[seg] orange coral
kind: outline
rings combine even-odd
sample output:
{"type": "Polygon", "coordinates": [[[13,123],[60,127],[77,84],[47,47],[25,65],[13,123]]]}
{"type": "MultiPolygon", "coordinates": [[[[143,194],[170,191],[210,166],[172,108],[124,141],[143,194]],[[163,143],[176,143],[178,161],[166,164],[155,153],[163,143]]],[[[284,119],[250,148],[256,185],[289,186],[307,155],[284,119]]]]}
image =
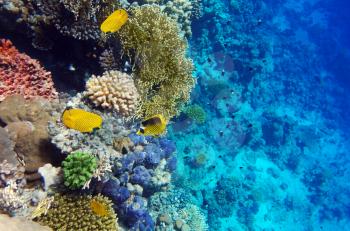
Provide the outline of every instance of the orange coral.
{"type": "Polygon", "coordinates": [[[6,96],[19,94],[24,96],[27,99],[37,96],[41,96],[48,99],[54,99],[58,97],[58,94],[53,84],[51,73],[45,70],[38,61],[29,57],[28,55],[21,53],[15,48],[10,40],[2,39],[0,41],[0,101],[2,101],[6,96]]]}

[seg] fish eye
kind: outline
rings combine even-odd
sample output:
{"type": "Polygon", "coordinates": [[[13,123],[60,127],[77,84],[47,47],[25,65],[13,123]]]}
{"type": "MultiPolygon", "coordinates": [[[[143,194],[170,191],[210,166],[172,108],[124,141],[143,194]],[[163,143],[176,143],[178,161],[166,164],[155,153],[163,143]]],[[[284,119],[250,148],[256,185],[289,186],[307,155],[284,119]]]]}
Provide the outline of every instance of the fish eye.
{"type": "Polygon", "coordinates": [[[144,129],[142,128],[140,128],[140,132],[143,134],[144,133],[144,129]]]}

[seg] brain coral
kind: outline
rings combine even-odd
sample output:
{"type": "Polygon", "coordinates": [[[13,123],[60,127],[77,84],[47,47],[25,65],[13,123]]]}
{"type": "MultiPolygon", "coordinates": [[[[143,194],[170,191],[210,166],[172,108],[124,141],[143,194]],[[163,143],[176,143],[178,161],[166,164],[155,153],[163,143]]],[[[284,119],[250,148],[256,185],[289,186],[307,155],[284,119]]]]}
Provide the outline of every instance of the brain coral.
{"type": "Polygon", "coordinates": [[[38,218],[38,222],[48,226],[54,230],[62,230],[71,231],[75,230],[96,231],[117,231],[116,217],[110,201],[105,197],[99,195],[94,197],[90,196],[79,196],[57,195],[46,215],[43,215],[38,218]]]}
{"type": "Polygon", "coordinates": [[[18,94],[22,95],[26,98],[31,98],[37,96],[41,96],[48,99],[53,99],[59,97],[53,85],[52,77],[50,72],[45,71],[37,60],[32,59],[28,56],[18,51],[9,40],[2,39],[0,42],[0,101],[4,100],[5,96],[18,94]]]}
{"type": "Polygon", "coordinates": [[[127,117],[132,116],[137,106],[138,98],[138,93],[133,81],[132,77],[128,74],[117,71],[107,71],[101,77],[93,75],[86,83],[86,95],[96,106],[100,106],[104,108],[113,109],[122,115],[127,117]]]}

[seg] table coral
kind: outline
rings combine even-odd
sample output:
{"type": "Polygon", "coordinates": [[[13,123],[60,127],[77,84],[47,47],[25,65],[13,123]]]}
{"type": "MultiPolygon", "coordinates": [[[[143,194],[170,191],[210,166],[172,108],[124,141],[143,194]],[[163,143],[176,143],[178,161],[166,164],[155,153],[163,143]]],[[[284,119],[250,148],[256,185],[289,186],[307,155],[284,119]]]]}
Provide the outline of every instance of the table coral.
{"type": "Polygon", "coordinates": [[[130,56],[134,55],[136,88],[139,90],[141,105],[137,113],[137,117],[146,117],[161,113],[167,118],[171,118],[179,113],[178,107],[189,100],[189,96],[195,81],[192,75],[193,65],[191,60],[186,57],[186,51],[187,45],[186,40],[181,37],[177,23],[161,11],[160,7],[154,5],[150,6],[144,5],[145,6],[133,8],[129,20],[121,29],[118,33],[124,52],[130,56]]]}
{"type": "Polygon", "coordinates": [[[131,76],[125,73],[117,71],[109,71],[104,73],[101,77],[93,75],[86,83],[86,95],[96,106],[100,106],[104,108],[112,109],[126,117],[132,116],[136,109],[138,101],[138,93],[133,80],[131,76]]]}
{"type": "Polygon", "coordinates": [[[22,95],[26,98],[32,98],[36,96],[41,96],[48,99],[54,99],[58,97],[58,95],[52,81],[51,73],[46,71],[37,60],[33,59],[17,50],[9,40],[2,39],[0,42],[0,101],[3,101],[6,96],[18,94],[22,95]]]}
{"type": "Polygon", "coordinates": [[[116,216],[111,205],[111,202],[106,198],[100,195],[92,197],[93,196],[83,196],[61,195],[56,195],[54,200],[51,205],[51,206],[46,215],[42,215],[37,219],[40,224],[46,225],[55,230],[80,230],[93,231],[97,230],[104,231],[117,231],[116,216]]]}

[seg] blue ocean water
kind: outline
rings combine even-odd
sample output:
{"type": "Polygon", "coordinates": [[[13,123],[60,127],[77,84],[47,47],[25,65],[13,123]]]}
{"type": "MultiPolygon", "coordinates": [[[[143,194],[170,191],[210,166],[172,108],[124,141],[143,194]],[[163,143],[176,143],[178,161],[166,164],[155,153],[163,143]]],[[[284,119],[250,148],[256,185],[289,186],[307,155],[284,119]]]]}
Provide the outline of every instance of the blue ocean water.
{"type": "Polygon", "coordinates": [[[205,111],[205,122],[185,113],[176,120],[168,134],[176,141],[179,164],[175,177],[175,186],[184,188],[197,197],[197,203],[205,212],[210,230],[288,230],[292,231],[311,230],[350,230],[350,157],[349,152],[350,74],[350,5],[349,1],[292,0],[282,1],[204,0],[202,4],[202,17],[193,23],[193,35],[190,41],[190,54],[196,65],[197,85],[192,95],[192,102],[205,111]]]}

